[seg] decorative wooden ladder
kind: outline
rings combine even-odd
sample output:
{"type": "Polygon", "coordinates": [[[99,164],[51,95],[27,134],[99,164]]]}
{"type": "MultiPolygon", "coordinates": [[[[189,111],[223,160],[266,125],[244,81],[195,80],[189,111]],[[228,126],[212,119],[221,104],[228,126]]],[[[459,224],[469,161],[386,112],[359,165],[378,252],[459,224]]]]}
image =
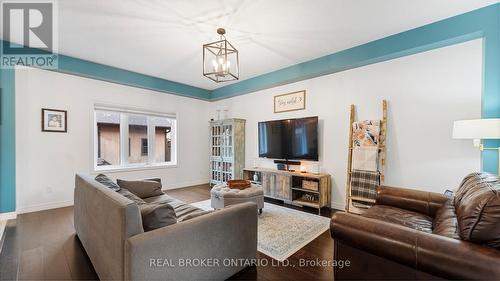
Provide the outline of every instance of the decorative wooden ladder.
{"type": "MultiPolygon", "coordinates": [[[[364,209],[353,206],[353,201],[357,201],[364,202],[370,204],[376,203],[374,199],[359,197],[351,195],[351,183],[352,169],[353,141],[353,124],[356,119],[356,108],[354,104],[351,104],[350,109],[349,138],[348,158],[347,171],[346,196],[346,211],[359,214],[363,212],[364,209]]],[[[386,147],[387,125],[387,101],[383,99],[382,104],[382,118],[380,126],[380,137],[378,145],[378,170],[380,174],[380,184],[382,185],[384,181],[385,177],[384,167],[386,162],[386,147]]]]}

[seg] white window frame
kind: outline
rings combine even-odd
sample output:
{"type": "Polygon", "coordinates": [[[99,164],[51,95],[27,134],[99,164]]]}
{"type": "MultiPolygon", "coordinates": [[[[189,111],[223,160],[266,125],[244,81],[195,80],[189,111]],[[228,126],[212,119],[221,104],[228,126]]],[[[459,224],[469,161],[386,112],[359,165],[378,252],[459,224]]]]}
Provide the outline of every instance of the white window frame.
{"type": "Polygon", "coordinates": [[[93,135],[93,140],[94,146],[92,150],[93,155],[92,157],[93,161],[92,165],[95,173],[102,172],[124,171],[165,168],[172,167],[177,167],[177,138],[178,132],[177,123],[177,115],[175,114],[162,113],[130,108],[110,106],[95,104],[92,109],[93,135]],[[104,111],[120,113],[120,165],[113,165],[97,166],[98,154],[98,133],[96,113],[98,111],[104,111]],[[129,132],[128,114],[134,114],[147,116],[148,140],[148,160],[144,163],[128,163],[129,132]],[[151,124],[151,117],[170,118],[173,122],[171,144],[171,162],[156,162],[154,153],[155,145],[155,134],[151,124]]]}

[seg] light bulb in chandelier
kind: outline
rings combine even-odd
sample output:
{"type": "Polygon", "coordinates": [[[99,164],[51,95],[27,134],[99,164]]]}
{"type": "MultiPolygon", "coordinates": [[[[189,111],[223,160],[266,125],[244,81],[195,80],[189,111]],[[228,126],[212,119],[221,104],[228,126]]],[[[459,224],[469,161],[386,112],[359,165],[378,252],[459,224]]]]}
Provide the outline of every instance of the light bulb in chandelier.
{"type": "Polygon", "coordinates": [[[230,65],[231,65],[230,61],[225,61],[224,58],[221,57],[216,60],[212,60],[213,72],[218,76],[223,76],[228,74],[230,70],[230,65]]]}

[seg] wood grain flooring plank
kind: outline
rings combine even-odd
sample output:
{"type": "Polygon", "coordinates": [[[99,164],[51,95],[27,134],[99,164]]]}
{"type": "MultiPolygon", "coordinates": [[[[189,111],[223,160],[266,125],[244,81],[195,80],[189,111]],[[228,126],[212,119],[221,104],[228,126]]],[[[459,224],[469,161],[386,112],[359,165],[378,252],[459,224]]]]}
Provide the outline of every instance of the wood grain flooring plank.
{"type": "Polygon", "coordinates": [[[43,266],[44,262],[43,255],[43,251],[42,247],[36,247],[21,251],[19,259],[19,263],[18,280],[44,280],[44,270],[43,266]]]}

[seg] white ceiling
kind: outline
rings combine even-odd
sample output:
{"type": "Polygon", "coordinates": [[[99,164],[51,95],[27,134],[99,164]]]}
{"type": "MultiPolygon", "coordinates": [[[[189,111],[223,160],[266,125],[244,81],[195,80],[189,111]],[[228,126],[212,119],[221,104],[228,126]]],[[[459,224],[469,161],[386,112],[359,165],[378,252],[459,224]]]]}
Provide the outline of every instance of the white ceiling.
{"type": "Polygon", "coordinates": [[[497,0],[226,0],[86,0],[59,0],[59,53],[208,89],[213,89],[227,84],[218,84],[202,77],[202,44],[217,40],[216,27],[224,27],[227,31],[227,39],[240,51],[240,80],[245,79],[335,52],[498,2],[497,0]]]}

